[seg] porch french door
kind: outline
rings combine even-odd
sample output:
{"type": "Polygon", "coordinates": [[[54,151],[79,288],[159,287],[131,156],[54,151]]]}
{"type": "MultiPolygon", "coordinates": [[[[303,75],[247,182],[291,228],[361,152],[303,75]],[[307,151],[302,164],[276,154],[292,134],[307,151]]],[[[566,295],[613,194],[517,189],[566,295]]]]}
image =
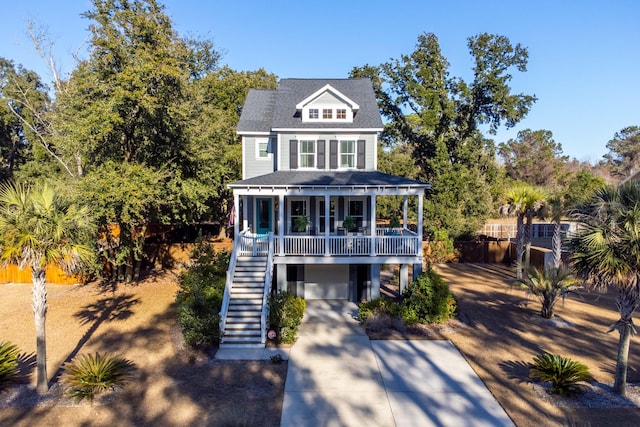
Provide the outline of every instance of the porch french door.
{"type": "Polygon", "coordinates": [[[268,198],[256,198],[256,233],[261,234],[266,234],[273,231],[273,208],[272,199],[268,198]]]}

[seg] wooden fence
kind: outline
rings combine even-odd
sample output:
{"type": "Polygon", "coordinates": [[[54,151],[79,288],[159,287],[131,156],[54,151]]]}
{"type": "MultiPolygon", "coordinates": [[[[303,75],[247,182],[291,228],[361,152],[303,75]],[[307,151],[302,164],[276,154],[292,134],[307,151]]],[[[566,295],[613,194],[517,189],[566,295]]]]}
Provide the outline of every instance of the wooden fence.
{"type": "MultiPolygon", "coordinates": [[[[19,269],[17,265],[10,264],[4,267],[0,267],[0,284],[13,283],[32,283],[32,276],[30,267],[23,269],[19,269]]],[[[64,284],[78,284],[83,282],[82,278],[75,276],[69,276],[60,268],[54,265],[49,265],[46,270],[46,279],[47,283],[64,284]]]]}
{"type": "MultiPolygon", "coordinates": [[[[145,250],[148,262],[155,267],[170,268],[181,266],[189,261],[190,254],[195,245],[194,243],[178,244],[150,244],[145,246],[145,250]]],[[[20,269],[15,265],[10,264],[5,267],[0,267],[0,284],[15,283],[32,283],[31,268],[20,269]]],[[[46,279],[47,283],[56,284],[77,284],[85,282],[82,277],[66,275],[62,269],[54,265],[49,265],[46,271],[46,279]]],[[[224,250],[231,251],[233,243],[231,239],[212,243],[216,251],[224,250]]]]}

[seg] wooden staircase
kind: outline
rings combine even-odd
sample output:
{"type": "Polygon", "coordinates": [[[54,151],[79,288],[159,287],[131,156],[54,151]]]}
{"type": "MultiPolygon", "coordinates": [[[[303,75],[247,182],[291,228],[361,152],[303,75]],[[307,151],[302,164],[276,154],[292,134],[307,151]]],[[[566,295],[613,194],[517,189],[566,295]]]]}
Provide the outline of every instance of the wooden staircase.
{"type": "Polygon", "coordinates": [[[246,347],[265,347],[262,342],[261,315],[263,307],[263,299],[268,256],[239,256],[236,261],[235,268],[233,272],[232,285],[229,295],[229,302],[225,327],[221,334],[220,348],[246,347]]]}

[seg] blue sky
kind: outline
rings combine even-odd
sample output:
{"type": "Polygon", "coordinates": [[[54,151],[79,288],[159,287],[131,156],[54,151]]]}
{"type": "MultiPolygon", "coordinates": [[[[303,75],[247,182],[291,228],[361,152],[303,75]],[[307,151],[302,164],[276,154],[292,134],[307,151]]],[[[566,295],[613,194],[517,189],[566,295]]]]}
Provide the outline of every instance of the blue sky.
{"type": "MultiPolygon", "coordinates": [[[[640,125],[639,103],[640,99],[640,2],[633,0],[590,1],[548,1],[486,0],[432,1],[326,0],[322,2],[308,1],[253,1],[165,0],[166,11],[179,33],[212,39],[218,49],[224,52],[222,63],[238,70],[252,70],[263,68],[279,77],[347,77],[352,67],[367,64],[375,65],[412,52],[419,34],[433,31],[439,38],[443,53],[450,62],[452,75],[470,79],[472,63],[466,44],[467,37],[483,32],[505,35],[514,43],[520,43],[529,49],[529,64],[527,73],[514,72],[511,84],[513,91],[534,94],[539,98],[527,118],[512,130],[502,130],[494,138],[498,143],[515,136],[517,131],[525,128],[550,130],[566,155],[595,163],[607,152],[606,144],[618,130],[629,125],[640,125]]],[[[88,20],[79,15],[92,7],[89,0],[24,0],[3,5],[0,20],[0,55],[48,77],[45,66],[35,53],[26,33],[26,21],[29,17],[47,28],[55,42],[53,53],[64,74],[73,68],[72,54],[81,48],[87,37],[88,20]]]]}

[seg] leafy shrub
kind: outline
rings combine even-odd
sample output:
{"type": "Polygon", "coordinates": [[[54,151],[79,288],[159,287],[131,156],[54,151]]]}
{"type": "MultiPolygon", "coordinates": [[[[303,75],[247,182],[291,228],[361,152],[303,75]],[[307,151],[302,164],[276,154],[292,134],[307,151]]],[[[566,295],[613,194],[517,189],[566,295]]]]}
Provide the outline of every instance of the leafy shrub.
{"type": "Polygon", "coordinates": [[[9,342],[2,342],[0,345],[0,390],[7,384],[15,380],[18,376],[20,371],[19,367],[18,358],[20,351],[17,346],[9,342]]]}
{"type": "Polygon", "coordinates": [[[296,342],[298,329],[303,317],[306,306],[306,302],[303,298],[297,297],[288,292],[281,292],[273,294],[269,297],[269,328],[276,332],[276,342],[290,344],[296,342]]]}
{"type": "Polygon", "coordinates": [[[566,357],[545,353],[534,357],[534,362],[533,366],[530,370],[530,378],[538,378],[544,382],[551,382],[552,385],[551,392],[561,395],[567,395],[572,393],[581,391],[586,387],[586,383],[591,383],[593,379],[587,366],[579,362],[566,357]]]}
{"type": "Polygon", "coordinates": [[[387,316],[388,317],[401,317],[401,307],[399,303],[384,297],[380,296],[369,301],[360,303],[358,315],[361,323],[365,323],[373,317],[387,316]]]}
{"type": "Polygon", "coordinates": [[[178,284],[180,288],[176,296],[178,323],[181,327],[186,345],[193,346],[203,344],[210,344],[218,341],[220,333],[219,328],[219,318],[226,281],[226,273],[229,262],[229,253],[225,251],[216,253],[211,245],[205,242],[197,244],[191,255],[192,262],[190,267],[180,275],[178,284]]]}
{"type": "Polygon", "coordinates": [[[406,324],[425,323],[438,323],[443,322],[455,316],[456,308],[457,308],[455,299],[449,289],[448,285],[443,278],[434,271],[430,269],[419,276],[417,280],[409,285],[402,295],[402,317],[406,324]]]}
{"type": "Polygon", "coordinates": [[[454,245],[454,240],[448,236],[448,230],[442,229],[434,231],[434,236],[429,242],[429,249],[426,257],[428,265],[429,264],[449,262],[456,259],[457,254],[454,245]]]}
{"type": "Polygon", "coordinates": [[[107,354],[96,353],[95,355],[82,355],[65,365],[63,373],[61,377],[61,382],[67,386],[67,394],[78,402],[86,398],[91,401],[99,394],[109,390],[113,390],[126,384],[129,380],[134,367],[133,363],[123,357],[107,354]]]}

